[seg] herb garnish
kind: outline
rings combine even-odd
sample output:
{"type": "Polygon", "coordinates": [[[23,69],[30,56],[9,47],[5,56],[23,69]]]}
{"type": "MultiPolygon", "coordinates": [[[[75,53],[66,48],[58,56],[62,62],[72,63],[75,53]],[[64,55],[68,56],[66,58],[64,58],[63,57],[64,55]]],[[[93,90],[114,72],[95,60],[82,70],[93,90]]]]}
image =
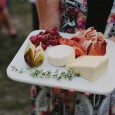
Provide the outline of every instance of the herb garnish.
{"type": "Polygon", "coordinates": [[[80,77],[80,74],[79,73],[75,73],[73,69],[71,67],[71,69],[66,71],[65,73],[65,71],[61,71],[61,72],[58,70],[54,71],[56,72],[46,71],[41,70],[43,69],[37,70],[39,69],[33,69],[29,67],[24,70],[23,68],[19,69],[14,66],[11,66],[12,70],[10,71],[14,71],[20,73],[29,72],[30,76],[34,77],[47,78],[53,77],[54,78],[58,80],[61,80],[63,78],[70,80],[71,80],[76,77],[80,77]]]}

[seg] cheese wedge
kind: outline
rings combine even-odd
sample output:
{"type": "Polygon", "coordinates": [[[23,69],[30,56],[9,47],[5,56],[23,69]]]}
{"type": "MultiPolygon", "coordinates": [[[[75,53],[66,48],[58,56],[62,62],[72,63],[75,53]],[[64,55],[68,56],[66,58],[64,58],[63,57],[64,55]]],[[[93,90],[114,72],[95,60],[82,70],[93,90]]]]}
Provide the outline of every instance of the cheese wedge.
{"type": "Polygon", "coordinates": [[[56,46],[55,46],[49,49],[47,52],[48,61],[51,65],[56,66],[64,66],[70,63],[74,60],[75,60],[75,55],[73,47],[72,47],[65,45],[58,45],[56,46]]]}
{"type": "Polygon", "coordinates": [[[67,69],[71,69],[70,68],[74,70],[74,72],[78,73],[83,77],[89,80],[90,81],[95,81],[101,77],[107,70],[108,66],[108,63],[109,59],[105,56],[80,56],[71,63],[67,65],[66,66],[67,69]]]}

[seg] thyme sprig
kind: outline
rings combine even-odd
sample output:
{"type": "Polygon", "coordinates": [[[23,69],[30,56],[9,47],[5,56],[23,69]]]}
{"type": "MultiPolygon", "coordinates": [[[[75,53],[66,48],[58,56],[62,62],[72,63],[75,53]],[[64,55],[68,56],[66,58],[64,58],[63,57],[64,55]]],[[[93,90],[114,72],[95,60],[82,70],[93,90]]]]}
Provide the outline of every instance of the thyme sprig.
{"type": "Polygon", "coordinates": [[[15,66],[11,66],[12,70],[11,71],[19,72],[20,73],[24,73],[24,72],[23,68],[19,69],[18,70],[15,66]]]}
{"type": "Polygon", "coordinates": [[[71,80],[76,77],[80,77],[80,74],[79,73],[75,73],[73,69],[72,68],[69,70],[65,71],[61,71],[61,72],[58,70],[57,70],[54,72],[48,71],[44,71],[41,69],[37,70],[39,69],[33,69],[29,67],[25,69],[27,70],[22,69],[24,68],[19,69],[14,66],[11,66],[13,72],[14,71],[19,73],[23,73],[27,71],[28,73],[29,71],[30,76],[34,77],[47,78],[51,78],[52,77],[58,80],[60,80],[64,78],[65,79],[71,80]]]}

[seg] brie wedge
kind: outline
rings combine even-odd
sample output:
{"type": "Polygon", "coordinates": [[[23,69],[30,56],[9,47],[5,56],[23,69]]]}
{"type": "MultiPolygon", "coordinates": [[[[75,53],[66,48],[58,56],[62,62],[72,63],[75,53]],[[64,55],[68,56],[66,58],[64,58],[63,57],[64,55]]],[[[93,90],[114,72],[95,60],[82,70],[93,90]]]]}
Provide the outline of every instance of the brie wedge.
{"type": "Polygon", "coordinates": [[[101,77],[107,70],[108,66],[108,61],[109,61],[107,57],[105,56],[80,56],[71,63],[67,65],[66,66],[67,69],[73,69],[74,71],[74,72],[78,73],[83,77],[89,80],[90,81],[95,81],[101,77]]]}
{"type": "Polygon", "coordinates": [[[75,55],[73,47],[72,47],[65,45],[59,45],[55,46],[49,49],[47,52],[48,61],[51,65],[56,66],[64,66],[70,63],[75,59],[75,55]]]}

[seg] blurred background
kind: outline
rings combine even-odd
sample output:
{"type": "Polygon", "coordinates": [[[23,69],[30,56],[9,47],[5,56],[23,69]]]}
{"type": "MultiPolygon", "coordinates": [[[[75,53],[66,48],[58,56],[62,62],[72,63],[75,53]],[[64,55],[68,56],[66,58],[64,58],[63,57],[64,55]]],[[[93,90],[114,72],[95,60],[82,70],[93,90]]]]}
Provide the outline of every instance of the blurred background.
{"type": "Polygon", "coordinates": [[[12,36],[10,35],[7,29],[8,28],[2,27],[0,35],[0,115],[30,115],[30,91],[31,85],[23,83],[18,83],[20,82],[13,81],[7,77],[6,71],[7,67],[19,49],[25,40],[28,35],[32,30],[32,21],[31,8],[29,0],[12,0],[12,2],[13,3],[9,4],[9,13],[11,20],[13,26],[15,30],[14,34],[16,35],[12,36]]]}

